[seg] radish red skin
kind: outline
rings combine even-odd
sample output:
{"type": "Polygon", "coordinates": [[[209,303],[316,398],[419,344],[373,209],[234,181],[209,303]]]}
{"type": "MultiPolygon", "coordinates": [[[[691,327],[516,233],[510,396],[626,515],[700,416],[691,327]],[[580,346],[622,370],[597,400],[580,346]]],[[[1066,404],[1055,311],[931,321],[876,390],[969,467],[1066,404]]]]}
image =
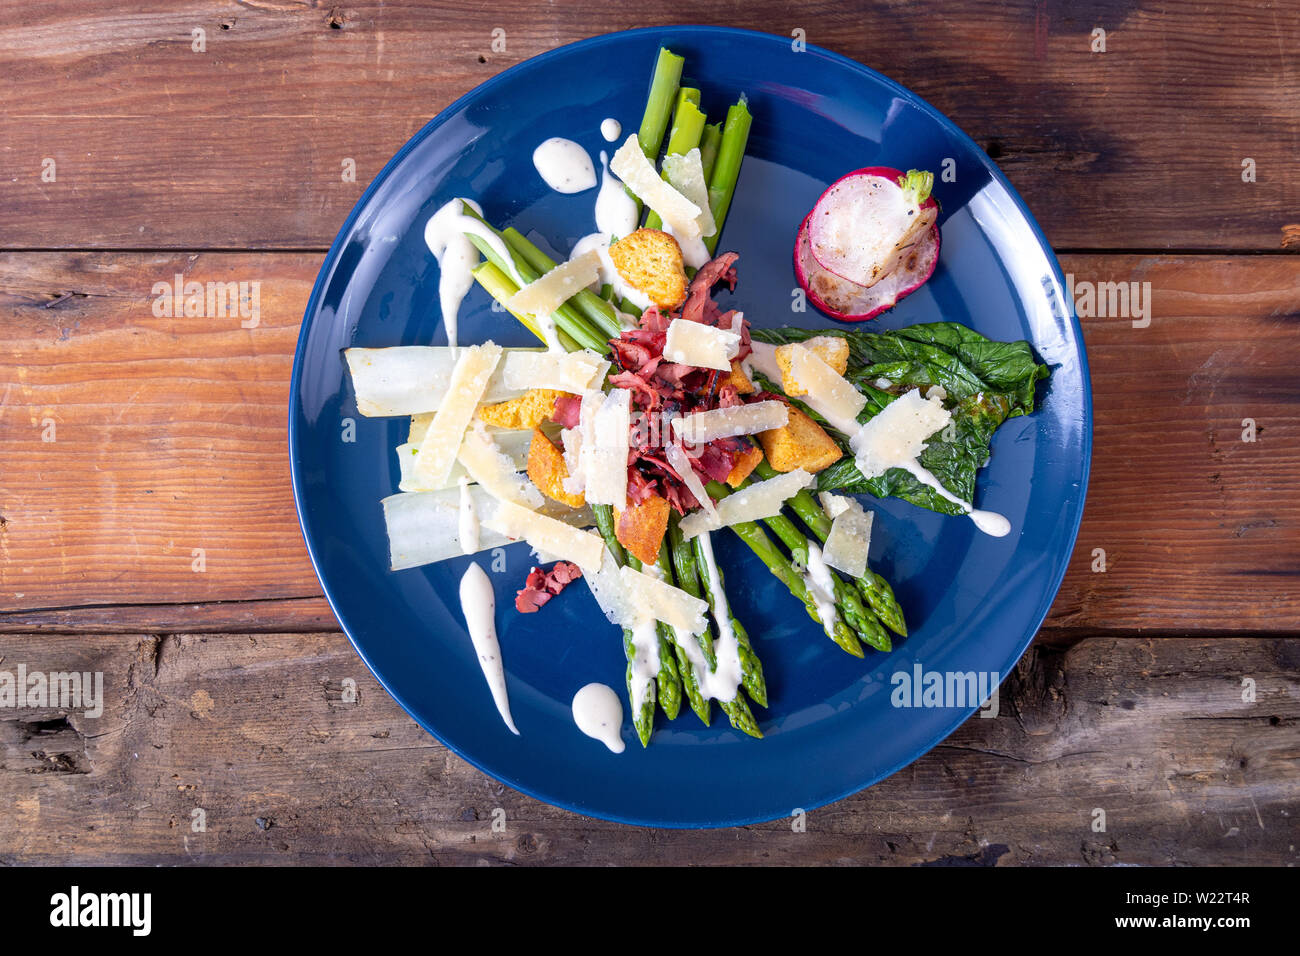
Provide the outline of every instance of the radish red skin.
{"type": "MultiPolygon", "coordinates": [[[[940,248],[940,234],[937,224],[930,227],[928,239],[933,242],[933,253],[922,272],[918,273],[917,280],[898,292],[892,300],[866,312],[860,313],[851,313],[838,310],[829,305],[813,287],[813,276],[809,274],[809,266],[803,260],[800,247],[808,228],[811,211],[797,230],[793,253],[794,267],[797,280],[817,309],[837,320],[851,322],[870,320],[894,307],[897,303],[923,285],[929,279],[937,265],[940,248]]],[[[811,267],[833,277],[835,282],[860,289],[864,294],[870,292],[869,288],[860,286],[822,268],[809,249],[808,258],[812,260],[811,267]]]]}
{"type": "MultiPolygon", "coordinates": [[[[856,178],[871,177],[886,180],[891,183],[899,184],[907,176],[902,171],[889,167],[865,167],[850,172],[840,177],[824,190],[815,204],[806,221],[810,223],[813,215],[822,204],[832,198],[832,194],[843,184],[856,178]]],[[[869,289],[878,279],[865,283],[854,277],[837,270],[834,265],[818,254],[817,246],[810,242],[810,252],[824,270],[840,278],[869,289]]],[[[917,207],[933,220],[937,218],[938,206],[937,202],[932,195],[917,207]]]]}

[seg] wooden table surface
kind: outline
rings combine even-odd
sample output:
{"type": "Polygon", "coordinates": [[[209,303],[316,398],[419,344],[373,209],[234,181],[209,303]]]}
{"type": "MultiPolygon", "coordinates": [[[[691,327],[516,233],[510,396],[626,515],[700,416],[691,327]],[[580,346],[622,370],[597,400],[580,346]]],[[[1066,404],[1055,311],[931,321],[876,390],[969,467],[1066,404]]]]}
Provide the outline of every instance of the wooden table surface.
{"type": "Polygon", "coordinates": [[[106,708],[97,720],[54,708],[0,708],[0,863],[1051,863],[1062,864],[1295,863],[1300,842],[1300,181],[1300,10],[1294,3],[968,2],[953,4],[721,2],[610,4],[169,0],[115,4],[46,0],[10,5],[0,24],[0,585],[0,670],[104,672],[106,708]],[[870,790],[792,821],[701,833],[619,827],[545,806],[479,774],[418,728],[376,684],[336,626],[307,559],[291,501],[285,431],[290,367],[303,309],[322,256],[367,182],[409,137],[451,100],[508,66],[583,36],[637,26],[695,22],[753,26],[827,47],[882,71],[928,99],[986,148],[1022,193],[1077,283],[1150,283],[1150,320],[1083,318],[1097,408],[1092,484],[1073,562],[1047,623],[1003,691],[1000,718],[970,721],[928,755],[870,790]],[[152,286],[178,273],[192,280],[260,280],[261,324],[248,330],[227,319],[154,317],[152,286]]]}

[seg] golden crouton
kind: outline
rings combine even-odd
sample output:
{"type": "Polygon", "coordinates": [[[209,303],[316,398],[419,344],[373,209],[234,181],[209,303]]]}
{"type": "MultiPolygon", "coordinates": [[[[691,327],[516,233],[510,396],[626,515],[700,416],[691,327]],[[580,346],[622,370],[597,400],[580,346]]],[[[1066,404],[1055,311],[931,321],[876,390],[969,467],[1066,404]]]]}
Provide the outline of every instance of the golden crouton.
{"type": "Polygon", "coordinates": [[[552,499],[575,508],[582,507],[585,503],[585,494],[571,494],[564,489],[563,480],[568,477],[568,471],[561,450],[538,428],[534,428],[527,461],[527,473],[529,478],[543,494],[552,499]]]}
{"type": "Polygon", "coordinates": [[[655,565],[667,529],[670,507],[666,498],[655,495],[638,504],[631,506],[624,510],[615,509],[615,527],[617,540],[633,555],[646,565],[655,565]]]}
{"type": "Polygon", "coordinates": [[[556,399],[567,393],[552,389],[533,389],[519,397],[499,404],[480,406],[477,411],[477,417],[486,424],[505,429],[533,429],[552,416],[556,399]]]}
{"type": "MultiPolygon", "coordinates": [[[[849,354],[849,344],[846,338],[835,336],[817,336],[797,344],[805,347],[818,356],[840,375],[845,375],[849,354]]],[[[797,396],[807,394],[807,390],[796,381],[791,373],[792,353],[795,344],[779,346],[775,351],[775,357],[781,369],[783,391],[790,396],[797,396]]]]}
{"type": "Polygon", "coordinates": [[[620,239],[610,247],[609,254],[620,275],[631,285],[645,294],[663,311],[675,310],[685,302],[688,287],[681,250],[676,240],[669,234],[661,231],[641,228],[620,239]]]}
{"type": "Polygon", "coordinates": [[[788,423],[784,426],[759,433],[758,437],[769,462],[774,469],[780,472],[788,472],[801,467],[812,473],[821,471],[842,457],[841,449],[820,425],[796,407],[790,404],[788,423]]]}
{"type": "Polygon", "coordinates": [[[737,487],[747,479],[751,473],[763,459],[764,453],[760,447],[751,445],[744,450],[737,459],[735,464],[726,479],[726,483],[733,488],[737,487]]]}
{"type": "Polygon", "coordinates": [[[757,392],[757,388],[745,372],[740,362],[736,360],[731,360],[731,371],[727,378],[720,380],[719,387],[733,385],[736,389],[737,393],[743,395],[753,394],[757,392]]]}

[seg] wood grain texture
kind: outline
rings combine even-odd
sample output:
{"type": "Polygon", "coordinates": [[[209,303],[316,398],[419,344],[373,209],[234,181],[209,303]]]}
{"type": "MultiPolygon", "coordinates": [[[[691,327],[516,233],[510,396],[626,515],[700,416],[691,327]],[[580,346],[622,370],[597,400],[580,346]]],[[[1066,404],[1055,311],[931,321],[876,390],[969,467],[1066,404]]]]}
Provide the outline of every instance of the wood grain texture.
{"type": "MultiPolygon", "coordinates": [[[[89,10],[73,0],[17,6],[0,23],[0,202],[5,210],[0,242],[6,248],[325,248],[368,181],[416,130],[453,99],[515,63],[576,39],[630,27],[694,22],[754,26],[787,38],[800,29],[808,41],[863,62],[910,87],[957,122],[1002,165],[1058,247],[1085,249],[1279,249],[1297,227],[1297,183],[1289,173],[1300,144],[1299,9],[1294,4],[1104,1],[1083,10],[1056,0],[977,0],[954,10],[883,2],[720,0],[705,7],[660,0],[635,5],[541,4],[509,0],[478,8],[447,2],[362,2],[342,6],[292,0],[150,2],[89,10]],[[342,181],[341,162],[356,160],[357,182],[342,181]],[[1092,52],[1094,28],[1106,30],[1106,52],[1092,52]],[[1243,160],[1255,160],[1257,182],[1242,182],[1243,160]],[[505,29],[505,51],[492,50],[492,30],[505,29]],[[56,181],[41,179],[45,159],[56,161],[56,181]],[[194,51],[193,30],[205,30],[205,51],[194,51]]],[[[631,65],[630,83],[644,83],[643,65],[631,65]]]]}
{"type": "MultiPolygon", "coordinates": [[[[0,361],[5,390],[0,422],[0,631],[316,630],[333,626],[303,548],[292,506],[285,441],[289,374],[297,327],[319,258],[300,254],[0,254],[0,327],[10,348],[0,361]],[[261,324],[244,330],[237,319],[155,318],[150,289],[179,271],[196,280],[261,281],[261,324]],[[205,572],[193,571],[195,547],[205,549],[205,572]],[[57,441],[41,440],[51,419],[57,441]]],[[[1300,440],[1299,260],[1284,256],[1214,257],[1068,256],[1063,265],[1080,282],[1151,282],[1151,325],[1137,330],[1129,319],[1084,319],[1097,410],[1093,475],[1079,546],[1048,623],[1076,629],[1300,633],[1300,440]],[[1256,420],[1256,442],[1241,441],[1244,418],[1256,420]],[[1093,573],[1096,548],[1105,550],[1107,571],[1093,573]]]]}
{"type": "Polygon", "coordinates": [[[217,863],[522,864],[676,863],[680,864],[875,863],[911,865],[1295,863],[1300,837],[1300,802],[1293,781],[1300,748],[1300,642],[1286,639],[1085,639],[1064,652],[1031,653],[1003,686],[997,719],[973,718],[930,754],[872,789],[806,815],[806,832],[795,832],[790,819],[723,831],[685,832],[622,827],[557,810],[502,786],[462,762],[416,726],[372,680],[341,635],[117,636],[96,641],[40,635],[6,637],[2,669],[102,671],[106,706],[97,720],[53,708],[0,711],[0,800],[11,811],[0,815],[0,863],[213,864],[217,863]],[[1256,700],[1242,701],[1242,677],[1254,679],[1256,700]],[[345,701],[346,679],[356,681],[356,702],[345,701]],[[1105,832],[1093,830],[1098,808],[1105,812],[1105,832]],[[195,831],[195,809],[203,810],[206,830],[195,831]]]}

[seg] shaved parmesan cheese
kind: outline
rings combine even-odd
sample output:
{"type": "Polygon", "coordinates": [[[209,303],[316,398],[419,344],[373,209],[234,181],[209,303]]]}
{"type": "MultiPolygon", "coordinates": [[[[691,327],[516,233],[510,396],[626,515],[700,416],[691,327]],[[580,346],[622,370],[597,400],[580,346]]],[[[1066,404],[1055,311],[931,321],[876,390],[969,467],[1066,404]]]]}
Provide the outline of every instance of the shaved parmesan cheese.
{"type": "Polygon", "coordinates": [[[719,522],[718,513],[712,500],[707,493],[702,482],[695,472],[690,459],[680,445],[669,443],[665,451],[665,457],[668,464],[690,491],[700,505],[710,522],[719,522]]]}
{"type": "Polygon", "coordinates": [[[865,575],[874,514],[864,510],[860,503],[853,499],[839,498],[847,506],[834,517],[830,532],[824,544],[822,555],[826,563],[856,579],[865,575]]]}
{"type": "Polygon", "coordinates": [[[943,407],[937,397],[929,400],[922,397],[919,390],[911,390],[896,399],[861,427],[851,439],[850,446],[855,454],[857,466],[864,476],[870,478],[882,475],[891,468],[902,468],[910,470],[923,450],[927,438],[944,428],[951,421],[951,413],[943,407]]]}
{"type": "Polygon", "coordinates": [[[663,581],[657,574],[634,570],[628,566],[619,567],[610,553],[605,550],[599,572],[583,575],[598,604],[611,622],[631,630],[648,619],[660,620],[683,635],[692,636],[702,633],[707,625],[707,602],[663,581]]]}
{"type": "Polygon", "coordinates": [[[693,444],[704,444],[720,438],[754,434],[786,425],[789,417],[788,406],[782,401],[768,400],[745,405],[703,411],[672,419],[671,426],[683,441],[693,444]]]}
{"type": "Polygon", "coordinates": [[[741,337],[737,333],[701,323],[678,318],[671,322],[667,330],[663,354],[668,361],[697,367],[730,371],[730,361],[739,351],[741,337]]]}
{"type": "Polygon", "coordinates": [[[701,209],[662,179],[641,149],[636,135],[630,135],[611,160],[610,168],[641,201],[660,216],[673,230],[676,235],[690,239],[699,238],[701,209]]]}
{"type": "Polygon", "coordinates": [[[827,517],[833,520],[855,504],[854,500],[846,497],[829,492],[821,492],[818,497],[823,510],[827,517]]]}
{"type": "Polygon", "coordinates": [[[865,406],[866,398],[849,382],[812,350],[800,345],[791,345],[789,349],[791,374],[808,393],[800,397],[811,408],[819,414],[834,428],[849,435],[856,434],[858,427],[857,416],[865,406]]]}
{"type": "Polygon", "coordinates": [[[549,316],[570,298],[599,279],[600,257],[594,250],[590,250],[559,265],[517,291],[505,304],[510,311],[521,312],[537,317],[549,316]]]}
{"type": "Polygon", "coordinates": [[[716,232],[716,224],[709,205],[707,180],[705,179],[699,147],[694,147],[685,154],[672,154],[665,157],[662,166],[669,183],[688,200],[702,210],[696,220],[700,228],[699,236],[707,239],[716,232]]]}
{"type": "Polygon", "coordinates": [[[567,493],[574,495],[583,494],[585,489],[585,478],[582,469],[581,449],[582,439],[581,424],[577,428],[561,430],[560,436],[564,461],[567,474],[562,480],[562,486],[567,493]]]}
{"type": "Polygon", "coordinates": [[[598,572],[601,566],[601,557],[605,550],[602,539],[597,534],[577,529],[562,521],[525,508],[506,500],[498,500],[482,509],[481,525],[514,540],[524,539],[535,550],[555,559],[571,561],[577,564],[585,574],[598,572]]]}
{"type": "Polygon", "coordinates": [[[726,526],[773,517],[779,513],[785,501],[814,482],[814,475],[800,468],[747,486],[721,500],[716,506],[716,520],[701,512],[691,513],[681,519],[680,528],[686,538],[692,538],[704,532],[726,526]]]}
{"type": "MultiPolygon", "coordinates": [[[[366,417],[430,414],[436,412],[446,397],[459,352],[445,346],[433,347],[403,346],[378,349],[351,348],[345,351],[359,412],[366,417]]],[[[481,402],[501,402],[517,397],[527,388],[508,389],[499,368],[491,378],[481,402]]],[[[505,354],[537,355],[544,354],[537,350],[508,349],[505,354]]]]}
{"type": "MultiPolygon", "coordinates": [[[[391,570],[400,570],[441,561],[463,555],[460,534],[461,497],[459,487],[454,486],[438,491],[395,494],[382,501],[389,543],[391,570]]],[[[575,509],[547,500],[542,510],[542,514],[574,527],[589,527],[595,522],[590,508],[575,509]]],[[[511,538],[490,529],[481,529],[476,551],[502,547],[511,543],[511,538]]],[[[478,485],[468,485],[467,489],[477,513],[494,508],[494,499],[478,485]]]]}
{"type": "MultiPolygon", "coordinates": [[[[396,448],[399,466],[399,490],[406,492],[433,491],[455,486],[462,477],[469,477],[465,467],[459,460],[454,465],[446,481],[436,488],[422,486],[414,474],[414,464],[418,446],[416,432],[413,426],[411,441],[396,448]]],[[[532,430],[500,430],[488,429],[487,434],[497,445],[502,453],[509,458],[514,471],[525,470],[532,437],[532,430]]]]}
{"type": "Polygon", "coordinates": [[[500,449],[479,421],[466,432],[457,459],[474,481],[495,498],[508,501],[535,510],[543,505],[543,497],[539,489],[515,468],[513,460],[500,449]]]}
{"type": "Polygon", "coordinates": [[[505,388],[522,392],[537,388],[556,389],[567,392],[578,393],[590,388],[598,388],[609,368],[609,363],[593,351],[584,349],[569,353],[549,351],[543,352],[508,351],[502,362],[500,378],[505,388]]]}
{"type": "Polygon", "coordinates": [[[607,504],[622,508],[626,507],[627,467],[629,451],[630,407],[631,391],[626,389],[614,389],[607,394],[594,390],[584,392],[580,413],[579,471],[581,475],[587,500],[590,504],[607,504]]]}
{"type": "Polygon", "coordinates": [[[463,348],[450,378],[446,399],[438,410],[423,439],[416,457],[414,475],[423,485],[436,487],[447,480],[458,453],[467,427],[501,358],[503,349],[489,341],[483,345],[463,348]]]}

